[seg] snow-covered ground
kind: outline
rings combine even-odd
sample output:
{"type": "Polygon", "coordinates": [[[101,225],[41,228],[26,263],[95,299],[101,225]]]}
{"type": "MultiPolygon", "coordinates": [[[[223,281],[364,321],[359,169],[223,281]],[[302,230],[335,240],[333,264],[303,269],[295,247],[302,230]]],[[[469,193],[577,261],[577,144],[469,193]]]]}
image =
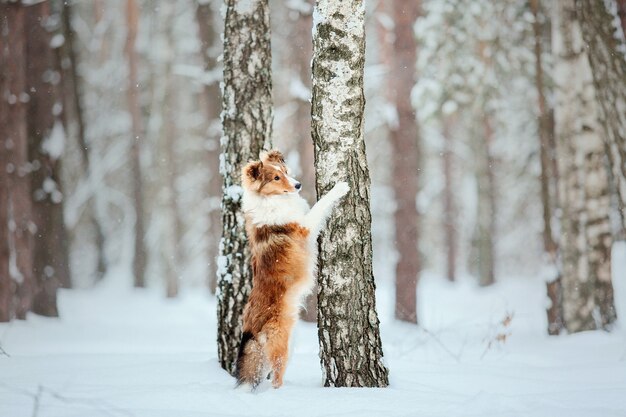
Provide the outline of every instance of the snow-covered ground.
{"type": "MultiPolygon", "coordinates": [[[[545,335],[544,286],[539,280],[509,278],[488,289],[477,289],[468,278],[454,285],[428,274],[421,280],[419,292],[421,328],[392,320],[392,290],[383,283],[377,289],[385,356],[390,370],[391,387],[384,389],[331,389],[322,387],[315,325],[300,323],[296,329],[285,386],[279,390],[264,389],[255,394],[233,389],[234,380],[217,365],[215,301],[202,291],[184,293],[179,300],[165,300],[160,291],[123,289],[113,280],[93,290],[61,291],[60,298],[61,320],[30,316],[27,321],[0,325],[0,344],[9,356],[0,353],[0,417],[45,416],[79,417],[102,416],[188,417],[197,416],[478,416],[569,416],[626,417],[626,333],[623,325],[610,334],[601,331],[549,338],[545,335]]],[[[626,267],[615,271],[618,314],[626,318],[626,267]]]]}

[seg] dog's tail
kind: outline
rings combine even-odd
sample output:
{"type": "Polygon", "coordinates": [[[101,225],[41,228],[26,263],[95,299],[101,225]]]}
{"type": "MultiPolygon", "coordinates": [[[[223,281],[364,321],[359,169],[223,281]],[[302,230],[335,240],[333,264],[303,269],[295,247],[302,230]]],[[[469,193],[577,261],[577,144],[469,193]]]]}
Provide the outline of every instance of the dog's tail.
{"type": "Polygon", "coordinates": [[[236,371],[235,375],[237,380],[237,386],[244,384],[250,384],[253,389],[257,387],[267,375],[269,371],[268,363],[265,352],[265,346],[266,336],[260,332],[255,339],[252,333],[248,331],[244,331],[239,349],[236,365],[236,371]]]}

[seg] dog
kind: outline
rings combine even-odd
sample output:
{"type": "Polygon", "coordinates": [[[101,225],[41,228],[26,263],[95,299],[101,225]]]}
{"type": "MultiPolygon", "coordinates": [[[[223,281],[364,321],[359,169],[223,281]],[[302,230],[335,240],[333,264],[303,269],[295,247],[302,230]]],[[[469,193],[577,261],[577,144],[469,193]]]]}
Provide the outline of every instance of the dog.
{"type": "Polygon", "coordinates": [[[301,183],[291,177],[282,154],[277,150],[262,152],[258,161],[250,162],[241,169],[241,181],[243,188],[242,208],[250,247],[253,276],[253,288],[243,313],[243,332],[236,365],[237,386],[248,383],[253,390],[265,379],[271,379],[273,388],[279,388],[283,383],[283,376],[287,365],[290,334],[297,320],[302,300],[314,287],[317,263],[317,238],[336,204],[350,190],[347,182],[339,182],[310,209],[308,204],[299,194],[301,183]]]}

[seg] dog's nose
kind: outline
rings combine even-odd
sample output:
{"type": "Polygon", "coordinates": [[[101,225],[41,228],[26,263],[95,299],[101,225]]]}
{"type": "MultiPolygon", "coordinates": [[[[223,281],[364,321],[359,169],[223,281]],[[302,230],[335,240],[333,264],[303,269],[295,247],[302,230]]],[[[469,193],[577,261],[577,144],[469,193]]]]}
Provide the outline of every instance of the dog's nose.
{"type": "Polygon", "coordinates": [[[301,189],[301,185],[302,187],[301,183],[297,182],[299,183],[296,183],[295,187],[297,190],[301,189]]]}

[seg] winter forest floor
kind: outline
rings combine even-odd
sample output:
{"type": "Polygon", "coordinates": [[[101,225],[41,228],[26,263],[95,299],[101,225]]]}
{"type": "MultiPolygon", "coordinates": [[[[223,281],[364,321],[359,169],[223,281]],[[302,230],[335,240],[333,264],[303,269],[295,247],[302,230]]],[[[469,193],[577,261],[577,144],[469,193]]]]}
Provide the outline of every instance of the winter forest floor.
{"type": "MultiPolygon", "coordinates": [[[[61,291],[60,298],[61,320],[30,316],[27,321],[0,325],[0,344],[7,355],[0,352],[0,417],[38,416],[42,417],[131,416],[159,417],[226,416],[478,416],[603,416],[626,416],[626,334],[624,320],[612,334],[601,331],[549,338],[545,333],[544,294],[544,284],[538,280],[509,278],[488,289],[479,289],[467,278],[452,286],[438,277],[426,275],[420,283],[419,294],[421,328],[393,321],[392,287],[380,284],[377,295],[385,354],[392,382],[388,389],[331,389],[322,387],[315,325],[302,323],[296,328],[285,386],[279,390],[265,389],[255,395],[233,389],[234,380],[219,368],[216,357],[215,300],[201,291],[188,291],[177,300],[165,300],[157,290],[134,291],[116,285],[112,278],[93,290],[61,291]],[[508,315],[513,316],[508,325],[502,323],[508,315]]],[[[626,318],[626,268],[619,267],[614,271],[618,315],[626,318]]],[[[615,264],[626,265],[626,250],[621,250],[615,264]]]]}

